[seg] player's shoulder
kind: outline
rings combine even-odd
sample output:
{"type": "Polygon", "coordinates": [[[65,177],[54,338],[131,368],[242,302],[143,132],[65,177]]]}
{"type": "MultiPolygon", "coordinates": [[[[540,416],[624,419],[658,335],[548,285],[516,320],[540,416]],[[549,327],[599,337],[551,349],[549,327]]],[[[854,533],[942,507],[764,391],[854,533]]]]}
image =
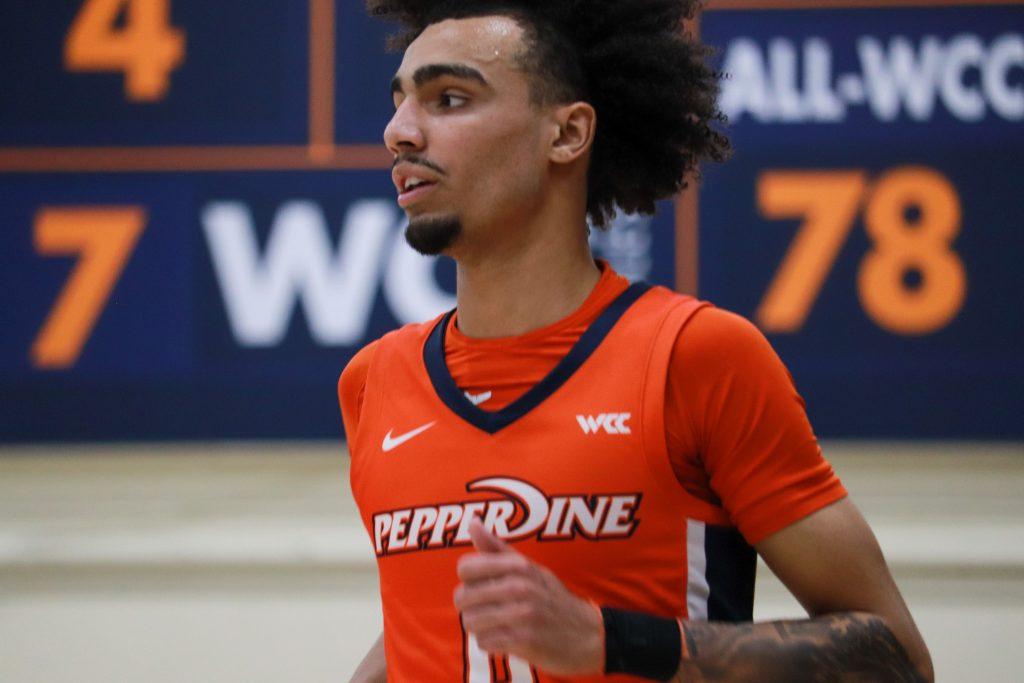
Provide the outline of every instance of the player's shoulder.
{"type": "Polygon", "coordinates": [[[686,317],[685,329],[693,329],[698,332],[689,332],[687,336],[697,336],[706,337],[719,341],[726,339],[748,339],[763,336],[755,326],[745,318],[731,311],[717,307],[713,302],[697,298],[691,295],[678,292],[662,285],[648,285],[643,300],[651,310],[685,309],[692,313],[686,317]]]}
{"type": "Polygon", "coordinates": [[[692,314],[686,318],[686,335],[690,343],[712,345],[721,344],[743,346],[751,344],[768,343],[763,333],[748,319],[732,311],[716,306],[713,302],[697,298],[691,295],[678,292],[661,285],[649,286],[645,298],[654,307],[664,309],[684,307],[692,310],[692,314]]]}
{"type": "Polygon", "coordinates": [[[420,345],[441,318],[435,318],[429,321],[421,323],[412,323],[388,332],[379,338],[370,342],[360,349],[349,361],[342,372],[339,381],[339,392],[344,393],[351,391],[358,391],[364,384],[376,357],[382,348],[393,348],[411,344],[420,345]]]}
{"type": "Polygon", "coordinates": [[[413,348],[418,353],[419,349],[431,333],[447,314],[443,314],[424,322],[409,323],[388,332],[383,335],[374,343],[378,348],[383,349],[404,351],[413,348]]]}
{"type": "Polygon", "coordinates": [[[368,343],[356,352],[343,369],[341,377],[344,383],[347,377],[365,376],[368,372],[381,341],[379,338],[368,343]]]}
{"type": "Polygon", "coordinates": [[[662,285],[658,285],[641,282],[635,282],[627,289],[620,298],[628,300],[628,307],[629,317],[635,320],[648,322],[660,326],[667,316],[674,314],[682,314],[682,320],[689,318],[693,312],[707,304],[689,295],[679,293],[662,285]]]}
{"type": "Polygon", "coordinates": [[[379,345],[380,339],[371,342],[360,349],[347,363],[338,380],[338,393],[344,407],[347,398],[360,396],[364,386],[379,345]]]}
{"type": "Polygon", "coordinates": [[[767,343],[765,336],[755,324],[745,317],[728,309],[720,308],[708,302],[701,302],[705,303],[694,315],[687,328],[686,334],[692,339],[706,343],[745,346],[743,345],[767,343]]]}
{"type": "Polygon", "coordinates": [[[734,370],[770,366],[779,363],[777,355],[762,331],[750,320],[732,311],[707,304],[698,309],[680,332],[676,341],[675,356],[693,366],[702,366],[709,369],[716,367],[734,370]]]}

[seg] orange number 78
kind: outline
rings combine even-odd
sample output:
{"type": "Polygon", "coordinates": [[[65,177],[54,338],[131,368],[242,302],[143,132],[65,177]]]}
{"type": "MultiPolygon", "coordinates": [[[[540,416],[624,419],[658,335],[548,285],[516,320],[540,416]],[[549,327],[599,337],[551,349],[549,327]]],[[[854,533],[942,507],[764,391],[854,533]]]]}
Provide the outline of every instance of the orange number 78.
{"type": "Polygon", "coordinates": [[[932,333],[948,325],[961,310],[966,296],[967,278],[962,262],[950,245],[960,231],[960,201],[953,186],[940,173],[924,167],[902,167],[888,171],[871,184],[862,171],[768,171],[759,178],[757,186],[758,206],[763,216],[773,219],[803,218],[803,222],[754,316],[766,332],[794,333],[803,326],[824,283],[864,204],[864,223],[873,246],[861,262],[857,280],[858,297],[866,313],[877,325],[896,334],[917,335],[932,333]],[[910,284],[907,275],[917,274],[918,284],[910,284]],[[916,208],[918,218],[911,220],[907,213],[916,208]]]}

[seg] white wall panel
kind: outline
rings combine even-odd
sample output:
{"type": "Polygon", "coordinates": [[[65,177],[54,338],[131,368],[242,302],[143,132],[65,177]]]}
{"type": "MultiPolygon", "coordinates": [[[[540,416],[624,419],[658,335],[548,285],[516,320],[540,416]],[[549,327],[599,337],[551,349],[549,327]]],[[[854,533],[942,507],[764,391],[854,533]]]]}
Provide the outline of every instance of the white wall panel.
{"type": "MultiPolygon", "coordinates": [[[[372,555],[347,489],[347,457],[341,447],[330,445],[265,444],[217,446],[140,446],[8,449],[0,452],[0,682],[84,683],[113,681],[344,682],[381,628],[372,555]]],[[[1016,656],[1024,623],[1024,461],[1021,445],[836,444],[825,448],[877,533],[933,653],[940,681],[1018,681],[1016,656]]],[[[799,616],[800,607],[762,566],[756,608],[757,618],[799,616]]]]}

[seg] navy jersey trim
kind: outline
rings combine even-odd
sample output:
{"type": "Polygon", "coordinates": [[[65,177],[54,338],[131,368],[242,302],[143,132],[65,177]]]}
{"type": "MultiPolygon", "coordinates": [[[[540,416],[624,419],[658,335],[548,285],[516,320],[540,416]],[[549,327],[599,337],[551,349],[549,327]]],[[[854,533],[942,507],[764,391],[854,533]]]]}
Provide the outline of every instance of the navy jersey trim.
{"type": "Polygon", "coordinates": [[[706,579],[709,587],[708,606],[708,621],[748,622],[753,620],[754,589],[756,576],[756,552],[746,541],[739,531],[732,527],[709,525],[705,526],[706,579]]]}
{"type": "Polygon", "coordinates": [[[424,346],[423,355],[427,372],[437,395],[454,413],[474,426],[488,433],[493,434],[506,427],[527,414],[560,388],[582,365],[598,347],[621,317],[651,286],[644,283],[634,283],[615,299],[584,332],[564,358],[539,382],[518,399],[501,410],[493,412],[486,411],[473,404],[456,385],[447,366],[444,350],[446,330],[455,311],[450,311],[435,325],[424,346]]]}

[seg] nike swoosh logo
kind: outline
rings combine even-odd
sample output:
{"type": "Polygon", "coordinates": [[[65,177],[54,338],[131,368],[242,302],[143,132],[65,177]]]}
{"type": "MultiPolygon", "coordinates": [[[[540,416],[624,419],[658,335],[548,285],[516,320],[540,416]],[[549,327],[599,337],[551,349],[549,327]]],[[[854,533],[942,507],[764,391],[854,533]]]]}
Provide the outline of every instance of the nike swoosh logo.
{"type": "Polygon", "coordinates": [[[488,400],[492,397],[492,391],[486,391],[479,394],[473,394],[469,392],[464,392],[469,401],[474,405],[479,405],[484,402],[488,400]]]}
{"type": "Polygon", "coordinates": [[[429,429],[437,423],[434,421],[395,437],[392,437],[392,429],[386,434],[382,443],[382,450],[387,453],[429,429]]]}

